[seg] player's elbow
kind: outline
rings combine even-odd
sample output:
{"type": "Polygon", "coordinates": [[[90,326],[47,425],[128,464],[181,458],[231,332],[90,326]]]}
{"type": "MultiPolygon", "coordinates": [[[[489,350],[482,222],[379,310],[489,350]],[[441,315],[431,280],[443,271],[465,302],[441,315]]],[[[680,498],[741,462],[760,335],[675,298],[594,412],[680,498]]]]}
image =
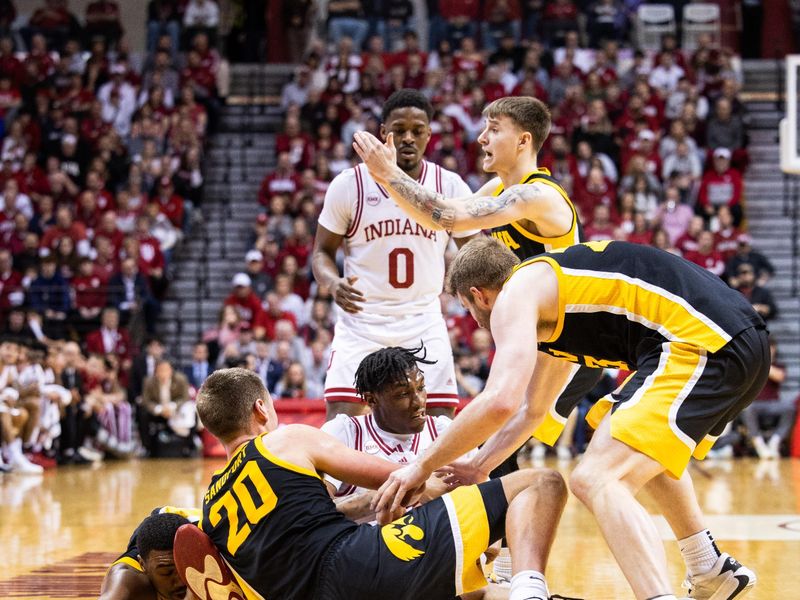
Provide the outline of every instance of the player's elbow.
{"type": "Polygon", "coordinates": [[[488,400],[492,409],[487,416],[501,424],[506,422],[516,413],[519,408],[519,403],[512,394],[490,394],[488,400]]]}

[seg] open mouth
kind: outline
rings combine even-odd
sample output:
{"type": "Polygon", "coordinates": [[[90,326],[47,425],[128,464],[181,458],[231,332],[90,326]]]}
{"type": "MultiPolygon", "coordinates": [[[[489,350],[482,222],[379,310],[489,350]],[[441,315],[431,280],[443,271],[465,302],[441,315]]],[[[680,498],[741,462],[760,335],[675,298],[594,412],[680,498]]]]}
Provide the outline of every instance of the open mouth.
{"type": "Polygon", "coordinates": [[[400,154],[403,156],[408,157],[413,157],[417,155],[416,149],[410,148],[404,148],[400,150],[400,154]]]}

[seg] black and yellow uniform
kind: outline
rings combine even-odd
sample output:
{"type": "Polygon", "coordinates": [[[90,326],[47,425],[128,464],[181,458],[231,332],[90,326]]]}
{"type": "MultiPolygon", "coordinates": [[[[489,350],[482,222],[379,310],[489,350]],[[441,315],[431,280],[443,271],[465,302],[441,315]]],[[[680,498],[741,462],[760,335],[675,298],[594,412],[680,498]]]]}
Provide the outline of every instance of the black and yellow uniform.
{"type": "MultiPolygon", "coordinates": [[[[126,565],[140,572],[144,571],[138,559],[139,551],[137,544],[137,538],[140,526],[137,526],[130,538],[126,551],[112,563],[111,567],[120,564],[126,565]]],[[[153,509],[149,516],[166,513],[177,514],[196,524],[200,520],[201,514],[200,509],[190,508],[184,508],[169,506],[164,506],[153,509]]]]}
{"type": "Polygon", "coordinates": [[[623,242],[588,242],[533,258],[515,268],[515,272],[537,263],[548,263],[558,277],[559,314],[551,338],[539,344],[539,350],[572,362],[593,367],[616,367],[637,372],[619,388],[596,404],[587,418],[595,427],[609,409],[615,410],[611,421],[612,436],[659,461],[672,474],[679,478],[691,456],[702,459],[726,424],[751,402],[765,382],[770,363],[765,323],[741,294],[725,285],[717,276],[679,257],[654,248],[623,242]]]}
{"type": "MultiPolygon", "coordinates": [[[[539,236],[527,230],[522,223],[516,222],[493,228],[490,234],[503,243],[523,261],[551,250],[568,247],[586,240],[576,210],[567,193],[546,168],[539,168],[524,177],[519,184],[541,183],[552,187],[561,195],[572,214],[572,222],[568,232],[556,237],[539,236]]],[[[550,446],[554,445],[560,435],[571,412],[594,387],[602,376],[602,370],[576,366],[564,390],[548,412],[544,420],[533,433],[534,437],[550,446]]],[[[516,453],[491,473],[494,478],[516,470],[516,453]]],[[[494,192],[495,197],[503,192],[505,186],[501,184],[494,192]]]]}
{"type": "Polygon", "coordinates": [[[503,534],[507,505],[501,481],[464,487],[405,514],[401,519],[383,527],[355,524],[337,511],[319,474],[281,459],[268,451],[261,436],[242,445],[231,458],[227,466],[215,474],[204,498],[201,529],[209,536],[232,569],[234,576],[248,599],[277,598],[284,600],[371,600],[452,599],[457,595],[482,587],[486,581],[476,563],[484,549],[503,534]]]}

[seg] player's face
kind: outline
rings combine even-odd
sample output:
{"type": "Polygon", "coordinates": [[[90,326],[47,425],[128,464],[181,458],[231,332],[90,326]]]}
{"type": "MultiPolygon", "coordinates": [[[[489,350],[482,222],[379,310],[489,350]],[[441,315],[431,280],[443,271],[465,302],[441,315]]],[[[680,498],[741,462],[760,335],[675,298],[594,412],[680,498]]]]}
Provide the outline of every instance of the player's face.
{"type": "Polygon", "coordinates": [[[480,305],[476,302],[472,294],[468,297],[458,293],[458,297],[463,307],[467,309],[479,326],[485,329],[490,329],[490,323],[491,309],[480,305]]]}
{"type": "Polygon", "coordinates": [[[152,550],[147,558],[141,561],[146,574],[156,591],[159,599],[174,600],[185,600],[187,588],[179,578],[175,564],[172,550],[152,550]]]}
{"type": "Polygon", "coordinates": [[[391,385],[380,393],[376,394],[372,408],[374,416],[380,427],[390,432],[404,434],[421,432],[426,422],[426,406],[427,396],[425,385],[424,374],[415,366],[406,373],[406,381],[391,385]]]}
{"type": "Polygon", "coordinates": [[[415,169],[422,159],[431,136],[429,121],[426,113],[421,109],[414,107],[405,107],[393,110],[381,126],[381,134],[384,141],[387,134],[391,132],[394,134],[394,142],[397,152],[397,164],[402,170],[407,172],[415,169]]]}
{"type": "Polygon", "coordinates": [[[514,165],[518,157],[517,150],[523,133],[508,116],[501,116],[494,118],[488,118],[484,129],[477,139],[485,154],[482,167],[486,173],[495,173],[507,169],[514,165]]]}

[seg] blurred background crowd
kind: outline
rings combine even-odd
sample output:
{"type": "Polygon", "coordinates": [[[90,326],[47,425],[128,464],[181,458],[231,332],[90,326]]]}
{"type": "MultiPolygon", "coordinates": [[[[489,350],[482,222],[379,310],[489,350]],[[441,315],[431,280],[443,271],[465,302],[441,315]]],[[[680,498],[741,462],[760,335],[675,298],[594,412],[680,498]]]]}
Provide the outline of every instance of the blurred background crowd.
{"type": "MultiPolygon", "coordinates": [[[[39,1],[26,21],[18,18],[19,2],[0,0],[0,324],[0,408],[4,469],[35,472],[43,466],[139,455],[189,455],[198,449],[192,396],[213,369],[241,364],[258,372],[276,399],[321,398],[337,312],[329,290],[312,281],[310,258],[317,220],[329,181],[358,160],[350,146],[356,130],[379,133],[381,105],[391,93],[406,86],[423,91],[435,108],[427,159],[460,174],[474,191],[486,181],[477,137],[483,126],[481,111],[487,103],[507,95],[534,95],[550,105],[554,124],[539,159],[570,194],[590,239],[617,239],[652,245],[683,256],[738,288],[767,320],[776,315],[776,303],[764,285],[775,272],[768,258],[752,248],[742,181],[748,169],[748,113],[739,95],[742,82],[741,57],[761,56],[761,7],[759,2],[742,2],[742,29],[719,37],[698,33],[687,48],[681,31],[660,36],[660,47],[650,50],[638,44],[636,0],[427,0],[424,31],[418,25],[420,2],[350,0],[217,3],[213,0],[150,0],[146,13],[146,54],[133,57],[115,0],[92,0],[80,16],[72,13],[66,0],[39,1]],[[250,244],[214,327],[197,340],[187,365],[171,360],[159,335],[159,309],[170,284],[172,253],[203,219],[204,153],[224,102],[226,59],[233,61],[281,60],[297,64],[292,81],[282,89],[283,126],[277,137],[277,168],[267,171],[254,202],[263,207],[252,227],[250,244]],[[273,33],[282,43],[264,43],[273,33]]],[[[451,298],[442,297],[458,371],[459,394],[468,399],[482,389],[492,360],[493,342],[451,298]]],[[[783,411],[775,433],[750,432],[759,455],[774,455],[792,424],[791,413],[783,411]]],[[[782,377],[778,359],[767,394],[775,401],[782,377]]],[[[580,430],[566,445],[580,451],[586,434],[580,430]]],[[[604,385],[613,387],[620,374],[609,372],[604,385]]],[[[689,2],[673,1],[678,13],[689,2]]]]}

